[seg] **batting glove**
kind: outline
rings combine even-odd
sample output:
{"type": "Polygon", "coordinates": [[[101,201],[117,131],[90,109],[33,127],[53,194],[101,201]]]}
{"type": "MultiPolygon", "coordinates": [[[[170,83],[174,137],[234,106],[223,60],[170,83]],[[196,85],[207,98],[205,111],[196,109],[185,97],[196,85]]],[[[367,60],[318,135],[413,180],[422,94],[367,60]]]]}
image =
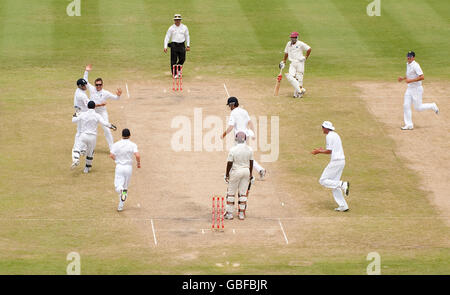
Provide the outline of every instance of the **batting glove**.
{"type": "Polygon", "coordinates": [[[284,69],[285,65],[284,61],[281,61],[279,65],[280,70],[281,69],[284,69]]]}
{"type": "Polygon", "coordinates": [[[116,129],[118,128],[114,125],[112,123],[110,129],[112,129],[114,131],[118,130],[116,129]]]}

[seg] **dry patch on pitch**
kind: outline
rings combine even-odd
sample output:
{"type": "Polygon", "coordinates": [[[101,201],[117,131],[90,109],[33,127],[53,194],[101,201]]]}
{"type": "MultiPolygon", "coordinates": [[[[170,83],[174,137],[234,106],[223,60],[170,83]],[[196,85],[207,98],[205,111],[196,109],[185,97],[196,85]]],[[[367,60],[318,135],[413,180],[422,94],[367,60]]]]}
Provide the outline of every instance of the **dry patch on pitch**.
{"type": "Polygon", "coordinates": [[[416,171],[420,176],[422,189],[429,192],[428,196],[446,223],[450,225],[450,201],[449,197],[450,185],[450,135],[448,128],[450,121],[450,106],[448,102],[448,83],[424,83],[423,103],[436,102],[441,111],[438,116],[433,111],[418,112],[413,109],[414,130],[403,131],[399,128],[403,125],[403,96],[407,86],[403,83],[394,82],[390,83],[358,82],[354,84],[361,90],[361,96],[367,104],[369,110],[379,121],[383,123],[382,132],[392,138],[396,144],[395,154],[405,159],[408,167],[416,171]]]}

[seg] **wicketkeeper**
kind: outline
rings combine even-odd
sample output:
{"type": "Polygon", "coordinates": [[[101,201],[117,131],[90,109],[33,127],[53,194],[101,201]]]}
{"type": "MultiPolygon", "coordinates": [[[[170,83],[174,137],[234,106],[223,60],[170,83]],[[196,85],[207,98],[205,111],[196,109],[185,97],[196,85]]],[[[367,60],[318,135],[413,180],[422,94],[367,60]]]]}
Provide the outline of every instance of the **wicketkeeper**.
{"type": "Polygon", "coordinates": [[[294,98],[301,98],[306,91],[303,87],[303,83],[304,67],[305,62],[308,58],[311,52],[311,47],[305,43],[297,40],[299,35],[298,32],[292,32],[290,35],[291,41],[288,42],[285,48],[285,54],[283,60],[279,63],[279,68],[284,69],[287,58],[289,58],[290,64],[289,71],[286,75],[287,80],[289,81],[294,88],[294,98]],[[304,57],[304,51],[306,51],[306,55],[304,57]]]}
{"type": "Polygon", "coordinates": [[[225,180],[228,184],[226,212],[224,218],[229,220],[233,219],[236,190],[238,193],[238,204],[239,214],[238,216],[240,220],[245,220],[245,211],[247,207],[247,199],[246,194],[249,183],[252,179],[253,159],[253,150],[246,143],[246,134],[241,131],[236,134],[235,140],[238,143],[230,149],[227,160],[227,165],[226,169],[225,180]]]}

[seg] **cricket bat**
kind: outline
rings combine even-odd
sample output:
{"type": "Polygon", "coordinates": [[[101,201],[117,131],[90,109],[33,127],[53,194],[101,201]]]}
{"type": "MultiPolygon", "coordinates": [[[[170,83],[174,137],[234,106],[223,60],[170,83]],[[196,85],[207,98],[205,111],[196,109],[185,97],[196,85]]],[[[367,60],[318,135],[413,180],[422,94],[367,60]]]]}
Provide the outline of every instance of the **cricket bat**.
{"type": "Polygon", "coordinates": [[[284,69],[280,69],[280,72],[278,76],[277,77],[276,85],[275,88],[274,92],[274,96],[278,96],[279,91],[282,78],[282,70],[284,69]]]}

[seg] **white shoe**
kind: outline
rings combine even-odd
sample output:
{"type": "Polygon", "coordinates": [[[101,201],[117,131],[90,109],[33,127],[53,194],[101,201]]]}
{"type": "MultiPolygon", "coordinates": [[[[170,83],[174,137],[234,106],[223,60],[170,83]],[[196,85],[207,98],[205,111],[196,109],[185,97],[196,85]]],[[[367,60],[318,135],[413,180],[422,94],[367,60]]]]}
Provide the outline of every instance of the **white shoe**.
{"type": "Polygon", "coordinates": [[[293,98],[300,98],[300,94],[301,93],[297,92],[297,90],[295,90],[293,96],[293,98]]]}
{"type": "Polygon", "coordinates": [[[401,127],[401,130],[413,130],[413,126],[408,126],[404,125],[406,126],[401,127]]]}
{"type": "Polygon", "coordinates": [[[350,183],[348,182],[342,182],[342,189],[344,193],[345,196],[348,196],[349,194],[349,189],[350,183]]]}
{"type": "Polygon", "coordinates": [[[439,114],[439,109],[435,103],[435,110],[434,110],[437,115],[439,114]]]}
{"type": "Polygon", "coordinates": [[[302,97],[306,92],[306,89],[302,87],[299,89],[301,89],[301,93],[302,97]]]}
{"type": "Polygon", "coordinates": [[[342,206],[338,206],[340,207],[333,209],[336,211],[341,212],[345,212],[349,210],[348,206],[347,208],[342,206]]]}
{"type": "Polygon", "coordinates": [[[226,212],[224,216],[224,219],[230,220],[234,220],[232,219],[234,218],[232,213],[230,212],[226,212]]]}
{"type": "Polygon", "coordinates": [[[265,176],[266,172],[266,171],[267,170],[263,169],[259,171],[260,179],[261,180],[263,180],[265,176]]]}
{"type": "Polygon", "coordinates": [[[117,210],[119,212],[123,211],[123,209],[124,203],[121,201],[120,200],[117,210]]]}
{"type": "Polygon", "coordinates": [[[245,213],[243,212],[239,212],[238,218],[240,219],[238,220],[244,220],[245,218],[245,213]]]}
{"type": "Polygon", "coordinates": [[[90,169],[89,167],[85,167],[83,172],[86,174],[89,173],[90,169]]]}
{"type": "Polygon", "coordinates": [[[79,165],[79,160],[76,160],[72,162],[71,169],[73,169],[79,165]]]}

